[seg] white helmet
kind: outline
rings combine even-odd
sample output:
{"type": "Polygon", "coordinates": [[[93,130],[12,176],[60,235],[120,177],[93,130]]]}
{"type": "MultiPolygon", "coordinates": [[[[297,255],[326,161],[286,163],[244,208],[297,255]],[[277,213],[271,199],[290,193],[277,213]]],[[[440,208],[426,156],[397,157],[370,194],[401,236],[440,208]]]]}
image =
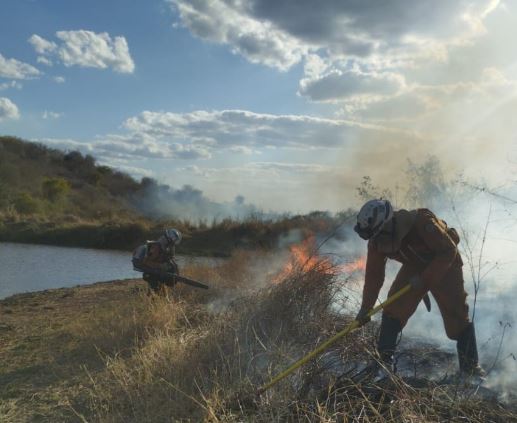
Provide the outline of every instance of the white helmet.
{"type": "Polygon", "coordinates": [[[167,229],[166,229],[163,236],[164,236],[168,244],[171,244],[176,245],[180,243],[182,239],[182,235],[181,234],[178,230],[171,228],[167,229]]]}
{"type": "Polygon", "coordinates": [[[375,200],[371,200],[365,203],[360,210],[357,216],[357,223],[354,229],[360,237],[366,240],[376,236],[381,230],[384,224],[393,217],[393,208],[388,200],[376,199],[375,200]]]}

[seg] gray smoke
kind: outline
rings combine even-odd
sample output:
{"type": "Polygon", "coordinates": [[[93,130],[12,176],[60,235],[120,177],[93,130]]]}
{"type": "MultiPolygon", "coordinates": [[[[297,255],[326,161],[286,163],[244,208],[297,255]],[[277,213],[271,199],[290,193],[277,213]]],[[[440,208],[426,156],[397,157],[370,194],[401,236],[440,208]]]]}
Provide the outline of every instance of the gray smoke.
{"type": "MultiPolygon", "coordinates": [[[[461,176],[448,181],[442,175],[439,162],[433,157],[420,164],[411,163],[406,174],[407,179],[400,185],[397,193],[378,186],[369,178],[359,191],[362,200],[383,195],[391,197],[398,208],[410,208],[424,207],[429,208],[460,233],[461,239],[459,247],[464,263],[463,271],[471,316],[475,322],[481,363],[489,373],[487,385],[501,392],[503,397],[517,388],[517,284],[515,280],[515,267],[517,260],[517,185],[511,182],[499,189],[490,189],[482,182],[466,182],[461,176]]],[[[413,345],[415,341],[436,344],[443,350],[455,353],[456,342],[447,339],[437,304],[433,301],[432,313],[428,313],[423,306],[419,306],[404,331],[401,348],[413,345]]],[[[328,241],[322,249],[322,253],[346,261],[366,254],[366,244],[353,231],[351,223],[340,228],[340,240],[335,238],[328,241]]],[[[349,313],[357,312],[360,302],[364,275],[360,274],[351,279],[348,285],[349,313]]],[[[384,300],[400,265],[388,262],[385,283],[379,298],[384,300]]],[[[458,370],[456,366],[441,371],[450,373],[458,370]]]]}
{"type": "Polygon", "coordinates": [[[147,215],[154,218],[172,218],[188,220],[194,223],[201,222],[221,221],[226,218],[241,220],[252,217],[259,218],[269,218],[274,216],[270,213],[266,213],[253,204],[247,204],[243,195],[238,195],[233,202],[217,202],[206,197],[202,191],[190,185],[186,185],[178,189],[163,184],[159,184],[151,178],[142,178],[141,188],[132,199],[136,206],[147,215]]]}
{"type": "MultiPolygon", "coordinates": [[[[447,179],[442,176],[439,162],[432,158],[420,163],[411,163],[407,173],[407,180],[401,185],[397,197],[371,180],[359,192],[362,200],[382,194],[393,195],[396,208],[407,208],[428,207],[460,233],[461,241],[459,246],[464,262],[464,277],[471,317],[475,320],[481,365],[490,372],[485,386],[496,390],[503,399],[510,396],[517,386],[517,290],[517,285],[514,281],[514,267],[517,260],[517,200],[517,186],[510,184],[503,189],[487,189],[483,183],[466,182],[463,178],[447,179]]],[[[455,343],[447,338],[436,302],[432,299],[432,310],[430,314],[420,305],[403,332],[400,350],[429,345],[437,346],[441,351],[452,354],[452,360],[436,362],[428,377],[439,378],[457,371],[455,343]]],[[[348,263],[366,254],[366,243],[353,232],[354,219],[344,221],[330,239],[328,233],[318,235],[316,245],[325,241],[317,253],[331,258],[337,264],[348,263]]],[[[271,275],[280,270],[290,257],[285,247],[301,242],[305,236],[301,231],[292,230],[279,239],[279,252],[256,261],[256,270],[252,274],[261,276],[252,278],[250,287],[259,288],[268,283],[271,275]],[[264,267],[269,270],[266,275],[263,271],[264,267]]],[[[364,276],[363,272],[356,272],[352,275],[344,274],[340,277],[346,280],[341,297],[346,299],[344,312],[354,314],[359,309],[364,276]]],[[[390,261],[387,267],[385,284],[378,299],[383,300],[401,265],[390,261]]],[[[211,305],[218,309],[227,305],[234,297],[231,296],[211,305]]]]}

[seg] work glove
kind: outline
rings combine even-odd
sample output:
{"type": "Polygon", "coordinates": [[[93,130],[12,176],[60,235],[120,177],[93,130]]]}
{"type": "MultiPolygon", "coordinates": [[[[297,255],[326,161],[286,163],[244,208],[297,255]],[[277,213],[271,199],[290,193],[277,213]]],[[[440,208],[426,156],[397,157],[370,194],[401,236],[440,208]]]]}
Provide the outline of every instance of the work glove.
{"type": "Polygon", "coordinates": [[[359,322],[361,326],[371,321],[371,319],[368,315],[369,310],[367,309],[361,308],[356,317],[355,316],[355,320],[359,322]]]}
{"type": "Polygon", "coordinates": [[[420,290],[424,287],[424,283],[422,277],[418,274],[417,274],[409,278],[409,283],[411,286],[413,290],[420,290]]]}

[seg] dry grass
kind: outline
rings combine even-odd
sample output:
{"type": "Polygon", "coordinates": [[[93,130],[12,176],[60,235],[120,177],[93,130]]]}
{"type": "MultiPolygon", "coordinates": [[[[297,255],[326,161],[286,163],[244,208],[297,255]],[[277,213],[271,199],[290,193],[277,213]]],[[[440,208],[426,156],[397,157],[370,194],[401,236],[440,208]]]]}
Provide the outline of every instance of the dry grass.
{"type": "MultiPolygon", "coordinates": [[[[372,422],[437,421],[508,422],[517,417],[496,402],[490,402],[460,391],[454,386],[422,383],[417,388],[396,377],[378,386],[367,380],[360,382],[346,377],[336,378],[336,366],[342,374],[346,369],[342,363],[362,363],[370,359],[375,327],[371,325],[340,342],[322,357],[291,376],[260,397],[254,395],[258,387],[346,324],[349,320],[331,310],[340,286],[332,276],[314,270],[296,274],[280,283],[256,291],[250,290],[216,313],[203,305],[210,302],[210,294],[193,291],[187,302],[176,296],[155,301],[157,316],[164,316],[144,345],[128,358],[119,357],[109,361],[107,369],[91,388],[90,412],[95,421],[110,422],[168,421],[259,422],[286,421],[368,421],[372,422]]],[[[202,276],[207,280],[224,281],[227,289],[251,286],[255,275],[250,274],[249,255],[240,255],[217,269],[200,268],[191,269],[191,275],[202,276]]]]}
{"type": "MultiPolygon", "coordinates": [[[[295,274],[278,284],[264,284],[265,266],[272,257],[257,253],[238,253],[230,260],[216,267],[193,265],[185,269],[185,275],[212,283],[214,288],[207,292],[180,285],[166,297],[146,296],[141,283],[132,282],[75,289],[72,296],[60,298],[67,290],[50,291],[46,300],[43,293],[32,298],[47,306],[54,300],[56,316],[40,326],[46,341],[34,355],[36,344],[31,342],[32,353],[21,355],[26,358],[10,366],[18,372],[25,368],[26,379],[10,379],[11,391],[3,390],[0,405],[1,421],[169,422],[173,421],[242,422],[308,421],[327,422],[517,422],[517,415],[494,400],[487,400],[451,385],[440,385],[425,381],[404,381],[395,377],[380,384],[348,377],[354,366],[369,361],[376,327],[372,324],[342,340],[329,351],[259,397],[255,395],[256,389],[270,378],[344,326],[350,319],[336,312],[337,293],[343,283],[317,269],[295,274]],[[28,366],[35,355],[40,356],[41,365],[49,367],[47,378],[38,382],[28,366]],[[50,348],[49,337],[62,337],[60,362],[55,347],[50,348]],[[77,301],[69,303],[65,300],[75,297],[77,301]],[[52,379],[50,373],[59,375],[52,379]]],[[[29,301],[24,297],[17,306],[15,299],[8,303],[2,301],[0,310],[28,307],[29,301]]],[[[12,348],[1,350],[3,363],[12,358],[12,348]]]]}
{"type": "Polygon", "coordinates": [[[74,416],[67,404],[67,397],[74,397],[79,404],[83,401],[84,385],[87,381],[86,368],[95,373],[105,369],[105,356],[129,354],[134,346],[138,345],[145,335],[150,317],[149,308],[139,299],[140,295],[134,280],[113,284],[99,284],[86,287],[62,289],[14,296],[0,302],[0,360],[2,364],[0,375],[0,421],[66,421],[74,416]]]}

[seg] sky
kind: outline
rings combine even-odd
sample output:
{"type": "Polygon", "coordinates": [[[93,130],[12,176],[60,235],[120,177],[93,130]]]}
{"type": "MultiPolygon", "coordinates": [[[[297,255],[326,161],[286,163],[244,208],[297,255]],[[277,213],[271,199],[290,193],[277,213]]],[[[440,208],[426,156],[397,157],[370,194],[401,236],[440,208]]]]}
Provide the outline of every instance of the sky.
{"type": "Polygon", "coordinates": [[[80,2],[60,0],[0,0],[0,132],[58,148],[92,154],[100,163],[116,167],[138,178],[147,175],[176,188],[192,184],[212,200],[231,202],[237,195],[265,210],[303,212],[316,209],[337,211],[357,204],[355,189],[367,174],[382,184],[393,185],[402,177],[408,159],[418,162],[436,154],[446,172],[482,178],[494,187],[515,180],[517,128],[517,49],[516,2],[492,0],[388,0],[329,0],[318,2],[310,0],[117,0],[80,2]]]}

